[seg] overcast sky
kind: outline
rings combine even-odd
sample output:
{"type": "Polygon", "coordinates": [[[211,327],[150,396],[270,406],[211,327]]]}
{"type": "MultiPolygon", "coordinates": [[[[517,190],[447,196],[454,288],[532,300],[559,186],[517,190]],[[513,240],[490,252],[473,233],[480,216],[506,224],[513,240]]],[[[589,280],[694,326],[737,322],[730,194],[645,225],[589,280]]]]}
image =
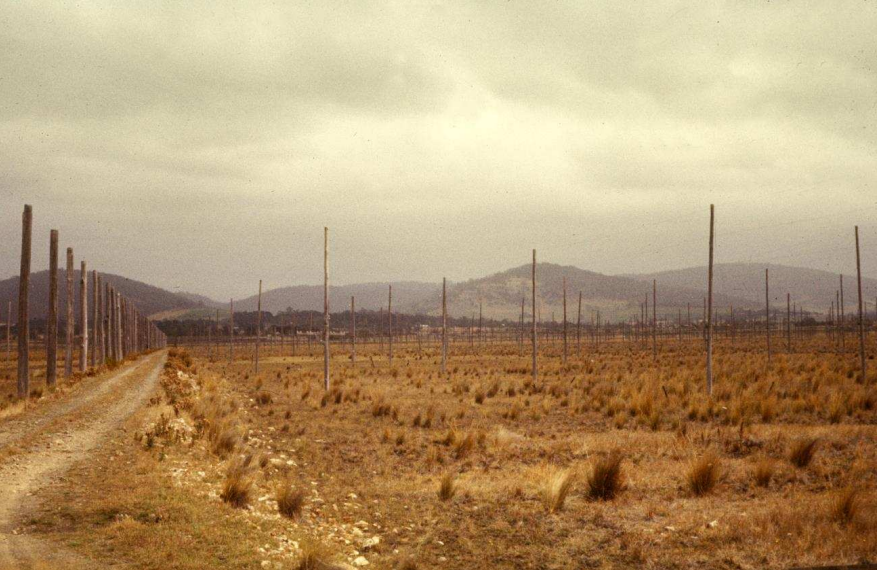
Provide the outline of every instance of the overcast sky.
{"type": "Polygon", "coordinates": [[[855,270],[853,224],[861,225],[865,273],[877,277],[877,1],[788,2],[274,2],[46,2],[4,1],[0,25],[0,278],[18,274],[21,206],[34,204],[34,271],[47,267],[49,228],[59,228],[62,242],[95,267],[162,286],[224,298],[254,294],[260,277],[268,287],[322,281],[322,227],[330,227],[331,278],[338,283],[385,280],[463,280],[527,263],[535,246],[540,259],[607,273],[651,271],[706,264],[709,203],[717,204],[717,261],[763,261],[849,272],[855,270]]]}

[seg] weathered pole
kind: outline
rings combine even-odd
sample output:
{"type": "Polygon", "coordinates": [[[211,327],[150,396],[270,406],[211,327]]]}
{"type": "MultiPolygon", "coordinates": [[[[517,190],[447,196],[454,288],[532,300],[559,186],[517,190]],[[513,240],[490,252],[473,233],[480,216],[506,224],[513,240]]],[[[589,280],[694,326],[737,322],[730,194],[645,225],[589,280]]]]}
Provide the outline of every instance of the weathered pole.
{"type": "Polygon", "coordinates": [[[577,354],[580,354],[581,348],[581,315],[582,297],[582,293],[580,290],[578,297],[577,321],[576,334],[576,348],[577,354]]]}
{"type": "Polygon", "coordinates": [[[714,246],[714,205],[710,205],[710,227],[709,250],[708,285],[708,300],[707,323],[707,361],[706,365],[707,379],[707,393],[711,398],[713,382],[712,357],[712,316],[713,278],[714,246]]]}
{"type": "Polygon", "coordinates": [[[330,385],[330,335],[329,331],[330,325],[329,286],[328,253],[328,228],[324,226],[324,332],[324,387],[328,392],[330,385]]]}
{"type": "Polygon", "coordinates": [[[442,297],[442,325],[441,348],[441,373],[446,375],[447,365],[447,309],[446,286],[446,278],[443,278],[442,297]]]}
{"type": "Polygon", "coordinates": [[[845,351],[845,308],[844,297],[843,276],[841,273],[840,278],[840,288],[839,292],[840,296],[840,319],[839,323],[840,327],[839,329],[840,333],[841,351],[845,351]]]}
{"type": "Polygon", "coordinates": [[[29,282],[31,266],[32,209],[30,205],[25,205],[22,218],[22,236],[19,290],[18,325],[17,329],[18,337],[18,365],[17,388],[19,398],[25,398],[29,393],[29,293],[29,282]]]}
{"type": "Polygon", "coordinates": [[[97,274],[96,279],[92,286],[96,288],[96,293],[95,297],[97,310],[96,314],[97,334],[95,341],[97,343],[96,352],[97,365],[101,366],[106,363],[106,356],[104,310],[105,305],[103,301],[103,275],[97,274]]]}
{"type": "Polygon", "coordinates": [[[68,247],[66,253],[66,334],[65,357],[65,376],[70,377],[73,372],[73,355],[74,333],[74,260],[73,249],[68,247]]]}
{"type": "Polygon", "coordinates": [[[91,368],[97,366],[98,349],[99,335],[98,337],[99,325],[98,294],[98,274],[96,270],[92,270],[92,299],[91,303],[92,309],[92,320],[91,325],[92,329],[91,340],[89,351],[89,360],[91,368]]]}
{"type": "Polygon", "coordinates": [[[6,336],[6,353],[7,368],[11,367],[11,327],[12,317],[11,310],[12,302],[8,300],[7,309],[6,336]]]}
{"type": "Polygon", "coordinates": [[[262,280],[259,280],[258,296],[257,301],[257,319],[256,328],[255,351],[255,373],[258,374],[259,368],[259,358],[261,334],[261,317],[262,313],[261,306],[262,284],[262,280]]]}
{"type": "Polygon", "coordinates": [[[787,351],[791,354],[791,312],[790,293],[787,292],[787,306],[786,327],[787,347],[787,351]]]}
{"type": "Polygon", "coordinates": [[[859,235],[858,226],[855,226],[856,253],[857,271],[858,305],[859,346],[862,380],[863,383],[867,382],[866,369],[865,344],[863,305],[860,254],[859,235]]]}
{"type": "Polygon", "coordinates": [[[46,328],[46,382],[49,387],[55,386],[57,378],[57,338],[58,316],[58,230],[52,229],[50,233],[50,258],[49,281],[49,307],[46,328]]]}
{"type": "Polygon", "coordinates": [[[234,303],[233,299],[230,299],[229,337],[229,363],[233,365],[234,359],[234,303]]]}
{"type": "Polygon", "coordinates": [[[351,346],[352,352],[351,357],[353,366],[357,365],[356,364],[356,324],[355,301],[355,297],[351,295],[351,346]]]}
{"type": "Polygon", "coordinates": [[[656,304],[656,280],[653,279],[653,300],[652,307],[653,311],[652,326],[652,330],[653,358],[657,360],[657,327],[656,304]]]}
{"type": "Polygon", "coordinates": [[[532,362],[532,375],[534,382],[538,380],[537,357],[537,318],[536,277],[536,250],[533,248],[532,277],[532,362]]]}
{"type": "Polygon", "coordinates": [[[389,366],[392,366],[393,354],[393,337],[392,314],[392,285],[389,285],[388,302],[387,321],[388,343],[388,362],[389,366]]]}
{"type": "Polygon", "coordinates": [[[519,330],[519,357],[522,357],[523,355],[524,335],[525,337],[524,324],[525,302],[525,296],[522,296],[521,309],[520,321],[519,330]]]}
{"type": "Polygon", "coordinates": [[[568,358],[568,344],[567,321],[567,297],[566,278],[564,275],[563,280],[563,356],[562,361],[564,365],[567,364],[568,358]]]}
{"type": "Polygon", "coordinates": [[[87,301],[87,273],[86,262],[81,260],[80,283],[80,343],[79,366],[80,372],[86,372],[88,364],[87,362],[88,346],[88,324],[87,301]]]}
{"type": "Polygon", "coordinates": [[[769,291],[769,269],[765,268],[765,290],[766,312],[766,331],[767,349],[768,363],[770,364],[772,355],[771,350],[771,331],[770,314],[769,291]]]}

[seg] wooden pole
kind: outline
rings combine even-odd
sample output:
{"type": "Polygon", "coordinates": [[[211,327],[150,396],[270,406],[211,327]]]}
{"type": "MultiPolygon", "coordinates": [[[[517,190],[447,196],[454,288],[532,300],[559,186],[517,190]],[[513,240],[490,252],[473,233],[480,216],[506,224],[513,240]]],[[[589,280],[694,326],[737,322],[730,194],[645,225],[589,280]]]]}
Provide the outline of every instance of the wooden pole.
{"type": "Polygon", "coordinates": [[[351,347],[352,351],[351,356],[353,366],[357,365],[356,364],[356,334],[355,311],[355,297],[351,295],[351,347]]]}
{"type": "Polygon", "coordinates": [[[840,306],[839,304],[840,312],[839,329],[840,333],[841,351],[845,351],[845,308],[844,297],[843,276],[841,273],[840,278],[840,306]]]}
{"type": "Polygon", "coordinates": [[[233,365],[234,359],[234,303],[233,299],[230,299],[230,303],[229,334],[229,363],[233,365]]]}
{"type": "Polygon", "coordinates": [[[865,344],[863,305],[860,254],[859,235],[858,226],[855,226],[856,253],[857,271],[858,305],[859,346],[862,380],[863,384],[867,382],[866,369],[865,344]]]}
{"type": "Polygon", "coordinates": [[[580,290],[578,297],[577,321],[576,332],[576,351],[580,356],[581,346],[581,315],[582,297],[582,293],[580,290]]]}
{"type": "Polygon", "coordinates": [[[88,337],[88,323],[87,300],[87,273],[86,262],[81,260],[80,283],[80,343],[79,366],[80,373],[87,371],[88,337]]]}
{"type": "Polygon", "coordinates": [[[769,291],[769,269],[765,268],[765,290],[766,312],[766,331],[767,349],[768,363],[770,364],[772,355],[771,348],[771,331],[770,314],[769,291]]]}
{"type": "Polygon", "coordinates": [[[525,296],[522,296],[521,309],[520,319],[519,334],[519,357],[523,357],[523,349],[525,332],[524,331],[524,323],[525,301],[525,296]]]}
{"type": "Polygon", "coordinates": [[[25,399],[29,393],[29,339],[30,335],[29,324],[29,282],[31,266],[32,209],[30,205],[25,205],[22,220],[21,264],[20,269],[19,292],[18,323],[17,331],[18,335],[18,371],[17,382],[18,396],[25,399]]]}
{"type": "Polygon", "coordinates": [[[50,233],[50,258],[49,281],[49,303],[46,330],[46,382],[49,387],[55,386],[57,378],[57,338],[58,316],[58,230],[52,229],[50,233]]]}
{"type": "Polygon", "coordinates": [[[259,285],[257,303],[257,318],[256,329],[255,352],[255,373],[259,373],[259,363],[261,332],[261,317],[262,313],[261,306],[262,280],[260,280],[259,285]]]}
{"type": "Polygon", "coordinates": [[[657,328],[656,305],[656,280],[653,279],[653,298],[652,307],[653,311],[652,326],[652,330],[653,358],[657,360],[657,328]]]}
{"type": "Polygon", "coordinates": [[[6,354],[7,368],[11,368],[11,330],[12,314],[11,312],[12,302],[8,300],[7,309],[6,336],[6,354]]]}
{"type": "Polygon", "coordinates": [[[98,273],[93,284],[96,290],[95,296],[97,335],[94,341],[97,343],[96,350],[96,355],[97,365],[101,366],[105,364],[106,360],[105,333],[104,310],[105,305],[103,301],[103,276],[98,273]]]}
{"type": "Polygon", "coordinates": [[[787,351],[791,354],[791,312],[790,293],[787,292],[787,310],[786,325],[787,347],[787,351]]]}
{"type": "Polygon", "coordinates": [[[91,339],[89,351],[89,359],[91,368],[97,366],[99,334],[98,286],[98,272],[92,269],[92,290],[91,301],[92,311],[91,334],[91,339]]]}
{"type": "Polygon", "coordinates": [[[442,295],[442,322],[441,353],[441,373],[446,375],[447,365],[447,309],[446,286],[446,278],[443,278],[442,295]]]}
{"type": "Polygon", "coordinates": [[[66,254],[66,327],[65,364],[65,377],[71,377],[73,370],[73,357],[74,331],[74,262],[73,249],[68,247],[66,254]]]}
{"type": "Polygon", "coordinates": [[[324,323],[324,387],[327,392],[330,387],[330,321],[329,288],[328,251],[328,228],[324,226],[324,323]]]}
{"type": "Polygon", "coordinates": [[[537,322],[536,311],[537,307],[536,288],[536,250],[533,248],[532,277],[532,354],[532,376],[534,383],[538,380],[537,357],[537,322]]]}
{"type": "Polygon", "coordinates": [[[566,278],[564,275],[563,280],[563,359],[562,357],[563,364],[567,364],[568,356],[568,343],[567,320],[567,297],[566,278]]]}
{"type": "Polygon", "coordinates": [[[708,285],[708,300],[707,323],[707,361],[706,365],[707,379],[707,393],[711,398],[713,382],[712,355],[712,350],[713,346],[712,339],[712,316],[713,280],[714,246],[714,205],[710,205],[710,227],[709,250],[708,285]]]}
{"type": "Polygon", "coordinates": [[[392,311],[392,285],[389,285],[388,302],[387,321],[388,343],[388,362],[389,366],[392,366],[393,354],[393,334],[392,311]]]}

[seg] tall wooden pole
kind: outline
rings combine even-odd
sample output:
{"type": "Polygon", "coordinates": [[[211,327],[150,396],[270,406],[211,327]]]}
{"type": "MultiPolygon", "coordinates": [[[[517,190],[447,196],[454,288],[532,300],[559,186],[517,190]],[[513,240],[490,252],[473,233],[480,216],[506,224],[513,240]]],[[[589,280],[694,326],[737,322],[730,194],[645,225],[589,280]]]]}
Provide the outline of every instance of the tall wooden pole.
{"type": "Polygon", "coordinates": [[[770,363],[772,355],[771,348],[771,331],[770,314],[769,291],[769,269],[765,268],[765,290],[766,312],[766,331],[767,349],[768,363],[770,363]]]}
{"type": "Polygon", "coordinates": [[[447,365],[447,308],[446,285],[446,278],[443,278],[442,295],[442,326],[441,349],[441,373],[446,375],[447,365]]]}
{"type": "Polygon", "coordinates": [[[70,377],[73,372],[73,357],[74,331],[74,260],[73,249],[68,247],[66,253],[66,334],[65,357],[65,376],[70,377]]]}
{"type": "Polygon", "coordinates": [[[577,354],[580,354],[581,348],[581,315],[582,297],[582,293],[580,290],[578,297],[577,321],[576,332],[576,348],[577,354]]]}
{"type": "Polygon", "coordinates": [[[100,366],[104,365],[106,361],[106,347],[105,314],[105,304],[103,298],[103,275],[97,274],[96,279],[93,285],[96,289],[95,297],[97,310],[96,314],[97,332],[97,337],[94,339],[97,344],[96,352],[97,365],[100,366]]]}
{"type": "Polygon", "coordinates": [[[532,360],[532,375],[534,383],[538,379],[537,358],[537,309],[536,286],[536,250],[533,248],[532,275],[532,360]]]}
{"type": "Polygon", "coordinates": [[[356,364],[356,324],[355,301],[355,297],[351,295],[351,339],[352,359],[352,363],[354,367],[356,364]]]}
{"type": "Polygon", "coordinates": [[[58,316],[58,231],[53,229],[50,233],[49,305],[46,333],[46,349],[47,353],[46,376],[46,382],[49,387],[56,385],[57,375],[57,338],[58,316]]]}
{"type": "Polygon", "coordinates": [[[230,299],[229,338],[229,361],[232,365],[234,361],[234,303],[233,299],[230,299]]]}
{"type": "Polygon", "coordinates": [[[330,318],[329,291],[328,247],[328,228],[324,226],[324,323],[323,331],[324,339],[324,388],[328,391],[330,387],[330,318]]]}
{"type": "Polygon", "coordinates": [[[709,250],[708,285],[708,300],[707,323],[707,361],[706,365],[707,379],[707,390],[708,396],[711,396],[713,383],[712,354],[713,343],[712,342],[712,315],[713,281],[714,245],[714,205],[710,205],[710,227],[709,250]]]}
{"type": "Polygon", "coordinates": [[[262,313],[261,306],[262,280],[260,280],[259,285],[257,303],[257,318],[256,329],[255,352],[255,371],[258,375],[259,368],[259,364],[261,332],[261,317],[262,313]]]}
{"type": "Polygon", "coordinates": [[[87,300],[87,273],[86,262],[81,260],[80,283],[80,343],[79,366],[80,373],[87,371],[88,337],[88,323],[87,300]]]}
{"type": "Polygon", "coordinates": [[[840,278],[840,306],[839,304],[840,312],[839,328],[840,334],[841,350],[844,351],[845,349],[845,308],[844,297],[843,276],[841,273],[840,278]]]}
{"type": "Polygon", "coordinates": [[[11,367],[11,330],[12,314],[11,312],[12,302],[8,301],[7,307],[6,338],[6,353],[7,368],[11,367]]]}
{"type": "Polygon", "coordinates": [[[787,292],[787,312],[786,325],[787,347],[787,351],[791,354],[791,312],[790,293],[787,292]]]}
{"type": "Polygon", "coordinates": [[[653,358],[657,360],[657,328],[656,305],[656,280],[653,279],[653,298],[652,307],[653,311],[652,322],[652,330],[653,358]]]}
{"type": "Polygon", "coordinates": [[[867,382],[866,369],[865,344],[863,305],[860,254],[859,235],[858,226],[855,226],[856,251],[857,273],[858,303],[859,345],[862,381],[863,383],[867,382]]]}
{"type": "Polygon", "coordinates": [[[91,304],[92,308],[91,337],[91,341],[89,351],[89,362],[91,367],[96,367],[97,363],[97,356],[98,350],[97,346],[99,341],[98,332],[99,328],[98,319],[99,315],[98,306],[98,274],[96,270],[92,270],[92,299],[91,304]]]}
{"type": "Polygon", "coordinates": [[[17,381],[18,397],[25,398],[29,393],[29,339],[30,335],[29,324],[29,282],[31,266],[32,209],[30,205],[25,205],[22,220],[22,236],[19,290],[18,325],[17,329],[18,337],[18,372],[17,381]]]}
{"type": "Polygon", "coordinates": [[[519,357],[523,357],[523,352],[524,338],[525,334],[524,327],[525,300],[525,296],[522,296],[521,309],[520,319],[519,334],[519,357]]]}
{"type": "Polygon", "coordinates": [[[387,321],[388,343],[388,364],[392,367],[393,353],[393,333],[392,310],[392,285],[389,285],[388,302],[387,321]]]}
{"type": "Polygon", "coordinates": [[[568,343],[567,320],[567,297],[566,278],[564,275],[563,280],[563,360],[563,364],[566,364],[568,360],[568,343]]]}

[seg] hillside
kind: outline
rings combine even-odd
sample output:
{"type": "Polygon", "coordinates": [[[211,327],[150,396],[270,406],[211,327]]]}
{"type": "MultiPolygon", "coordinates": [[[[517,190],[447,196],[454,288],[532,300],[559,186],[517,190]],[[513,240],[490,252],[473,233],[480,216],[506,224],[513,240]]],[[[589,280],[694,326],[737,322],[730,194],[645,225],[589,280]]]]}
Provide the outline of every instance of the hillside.
{"type": "MultiPolygon", "coordinates": [[[[142,313],[150,316],[160,312],[178,309],[191,309],[199,307],[199,303],[163,289],[117,275],[101,273],[103,282],[109,283],[125,296],[129,298],[142,313]]],[[[29,302],[31,317],[37,319],[45,318],[48,307],[49,283],[49,270],[31,273],[29,302]]],[[[12,302],[13,319],[17,319],[18,290],[19,276],[0,281],[0,308],[5,319],[7,303],[12,302]]],[[[63,316],[66,303],[66,270],[59,270],[59,312],[63,316]]],[[[77,268],[74,279],[75,305],[78,308],[79,290],[79,272],[77,268]]],[[[92,288],[90,271],[88,288],[90,300],[92,288]]]]}
{"type": "MultiPolygon", "coordinates": [[[[786,292],[791,293],[792,301],[810,311],[825,313],[836,297],[839,286],[839,274],[813,269],[770,264],[742,263],[728,263],[714,265],[714,286],[717,293],[739,297],[755,303],[764,304],[764,269],[769,268],[771,300],[772,304],[785,304],[786,292]]],[[[631,275],[627,277],[648,282],[656,278],[659,283],[674,287],[685,286],[705,287],[707,268],[703,266],[651,274],[631,275]]],[[[857,295],[855,274],[844,276],[845,309],[849,314],[856,310],[857,295]]],[[[863,277],[863,297],[873,305],[877,291],[877,280],[863,277]]]]}
{"type": "MultiPolygon", "coordinates": [[[[562,320],[562,304],[563,277],[567,278],[568,318],[575,321],[579,291],[583,295],[582,318],[588,322],[591,312],[600,311],[602,319],[617,320],[640,314],[640,302],[648,296],[651,304],[652,284],[625,277],[610,276],[569,266],[541,262],[537,267],[537,292],[542,321],[562,320]]],[[[485,317],[516,320],[520,318],[521,299],[526,298],[525,311],[529,320],[530,310],[531,265],[524,265],[497,274],[452,285],[448,292],[448,311],[455,316],[477,316],[480,300],[485,317]]],[[[685,312],[690,302],[693,317],[700,314],[704,292],[696,288],[673,286],[658,282],[658,314],[673,317],[681,310],[685,312]]],[[[721,295],[716,297],[716,303],[744,308],[754,305],[741,298],[721,295]]],[[[415,309],[430,314],[438,314],[440,310],[440,297],[433,301],[424,301],[415,309]]]]}
{"type": "MultiPolygon", "coordinates": [[[[294,310],[323,310],[323,287],[319,285],[299,285],[263,291],[262,298],[262,309],[274,313],[283,311],[290,307],[294,310]]],[[[357,310],[377,310],[388,307],[388,283],[365,283],[330,287],[330,305],[335,312],[349,306],[351,296],[355,296],[357,310]]],[[[415,312],[416,307],[437,295],[440,303],[440,284],[413,282],[397,282],[393,284],[393,304],[394,312],[415,312]]],[[[235,310],[252,311],[257,309],[257,295],[235,301],[235,310]]]]}

